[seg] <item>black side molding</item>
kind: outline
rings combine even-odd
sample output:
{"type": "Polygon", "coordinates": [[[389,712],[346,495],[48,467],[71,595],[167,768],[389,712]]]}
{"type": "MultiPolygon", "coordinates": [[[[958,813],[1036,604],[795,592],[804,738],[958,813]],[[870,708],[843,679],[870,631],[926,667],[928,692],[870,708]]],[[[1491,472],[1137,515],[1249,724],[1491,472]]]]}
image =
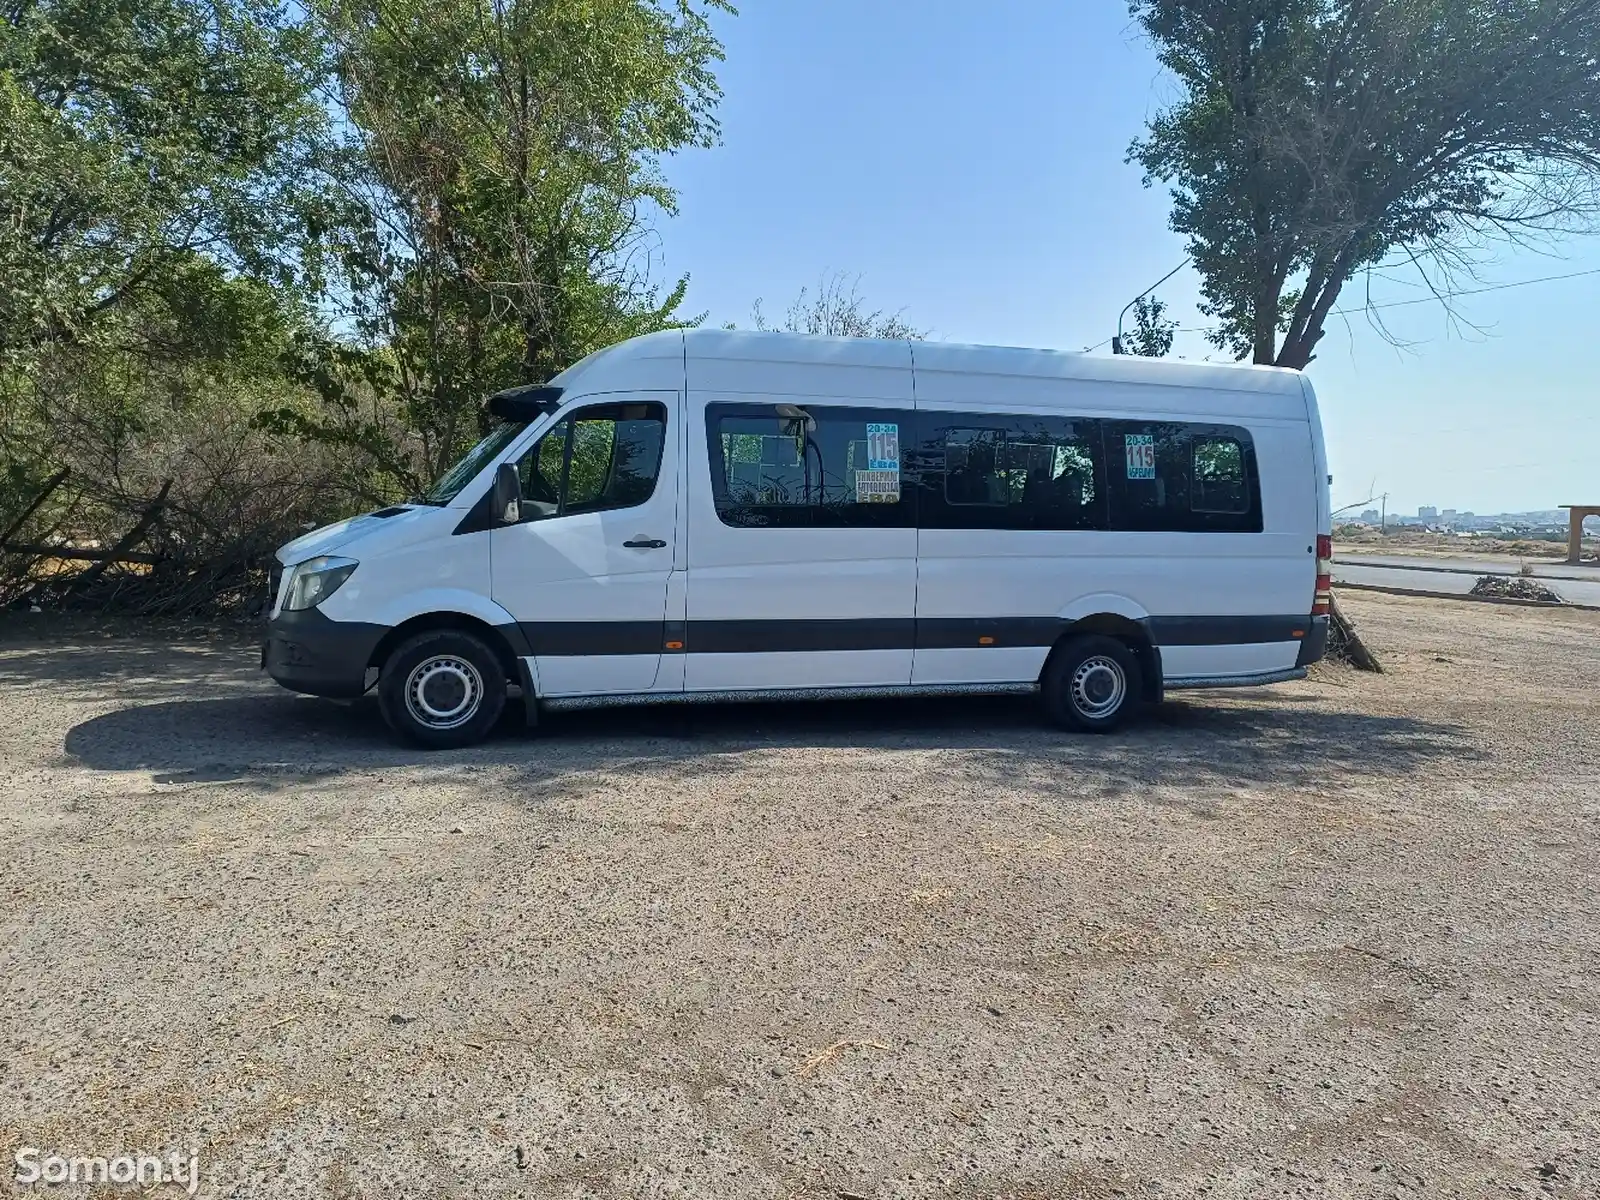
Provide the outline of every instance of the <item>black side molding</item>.
{"type": "Polygon", "coordinates": [[[1159,646],[1227,645],[1272,643],[1294,641],[1308,633],[1308,616],[1167,616],[1147,618],[1144,623],[1153,642],[1159,646]]]}
{"type": "MultiPolygon", "coordinates": [[[[728,654],[1010,647],[1049,647],[1075,623],[1051,617],[1010,617],[998,618],[753,619],[683,621],[528,621],[515,628],[533,656],[632,655],[691,652],[728,654]]],[[[1310,617],[1248,616],[1148,618],[1144,623],[1157,664],[1161,646],[1255,644],[1300,641],[1314,640],[1317,633],[1310,617]]]]}

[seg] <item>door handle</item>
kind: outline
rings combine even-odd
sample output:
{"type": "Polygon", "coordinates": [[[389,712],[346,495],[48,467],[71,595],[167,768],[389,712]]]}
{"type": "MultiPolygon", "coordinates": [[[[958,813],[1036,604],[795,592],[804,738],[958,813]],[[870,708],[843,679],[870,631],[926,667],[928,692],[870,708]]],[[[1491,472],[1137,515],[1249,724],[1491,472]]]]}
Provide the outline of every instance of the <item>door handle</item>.
{"type": "Polygon", "coordinates": [[[636,538],[623,542],[624,547],[638,549],[657,549],[667,547],[667,541],[660,539],[636,538]]]}

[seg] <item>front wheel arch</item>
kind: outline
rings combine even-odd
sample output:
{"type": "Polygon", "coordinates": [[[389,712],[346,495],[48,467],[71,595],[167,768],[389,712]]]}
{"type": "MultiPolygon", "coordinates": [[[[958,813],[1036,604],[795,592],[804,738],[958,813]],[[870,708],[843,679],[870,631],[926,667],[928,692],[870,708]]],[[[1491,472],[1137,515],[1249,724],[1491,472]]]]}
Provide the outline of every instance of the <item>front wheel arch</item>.
{"type": "Polygon", "coordinates": [[[389,630],[378,643],[369,659],[368,670],[375,668],[381,673],[385,664],[397,648],[420,633],[436,630],[457,630],[475,635],[496,653],[507,683],[522,683],[518,660],[519,656],[501,629],[479,618],[459,612],[440,611],[422,614],[411,618],[389,630]]]}

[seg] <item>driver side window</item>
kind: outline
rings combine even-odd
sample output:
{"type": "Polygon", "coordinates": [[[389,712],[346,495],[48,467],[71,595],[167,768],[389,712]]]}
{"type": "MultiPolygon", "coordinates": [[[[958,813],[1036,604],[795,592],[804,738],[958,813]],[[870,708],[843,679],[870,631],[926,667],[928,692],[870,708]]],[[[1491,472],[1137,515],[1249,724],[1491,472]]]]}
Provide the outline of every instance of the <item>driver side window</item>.
{"type": "Polygon", "coordinates": [[[562,420],[544,434],[517,464],[521,485],[524,520],[533,520],[556,515],[559,507],[562,471],[570,421],[562,420]]]}
{"type": "Polygon", "coordinates": [[[645,503],[654,492],[660,466],[666,426],[666,407],[657,403],[623,403],[585,408],[565,417],[543,435],[517,464],[522,487],[524,521],[567,515],[626,508],[645,503]]]}

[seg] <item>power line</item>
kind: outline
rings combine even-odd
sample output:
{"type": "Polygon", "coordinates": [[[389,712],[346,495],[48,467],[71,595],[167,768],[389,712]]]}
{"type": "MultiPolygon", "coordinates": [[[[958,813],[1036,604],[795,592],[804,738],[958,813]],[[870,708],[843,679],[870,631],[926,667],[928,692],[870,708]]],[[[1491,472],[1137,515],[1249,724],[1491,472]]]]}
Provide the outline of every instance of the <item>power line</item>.
{"type": "Polygon", "coordinates": [[[1333,509],[1331,515],[1336,516],[1375,502],[1381,500],[1387,500],[1388,492],[1376,494],[1367,498],[1333,509]]]}
{"type": "Polygon", "coordinates": [[[1451,300],[1460,297],[1484,294],[1544,283],[1567,280],[1600,274],[1600,267],[1581,271],[1458,291],[1442,296],[1432,296],[1372,305],[1353,310],[1339,309],[1331,310],[1336,315],[1357,315],[1369,309],[1383,309],[1451,300]]]}
{"type": "MultiPolygon", "coordinates": [[[[1433,296],[1366,305],[1356,309],[1334,308],[1329,315],[1350,316],[1381,309],[1445,302],[1462,297],[1479,295],[1546,283],[1600,275],[1600,267],[1576,272],[1517,281],[1458,291],[1439,296],[1433,296]]],[[[1219,324],[1197,327],[1182,327],[1174,331],[1178,333],[1208,333],[1224,327],[1219,324]]]]}

